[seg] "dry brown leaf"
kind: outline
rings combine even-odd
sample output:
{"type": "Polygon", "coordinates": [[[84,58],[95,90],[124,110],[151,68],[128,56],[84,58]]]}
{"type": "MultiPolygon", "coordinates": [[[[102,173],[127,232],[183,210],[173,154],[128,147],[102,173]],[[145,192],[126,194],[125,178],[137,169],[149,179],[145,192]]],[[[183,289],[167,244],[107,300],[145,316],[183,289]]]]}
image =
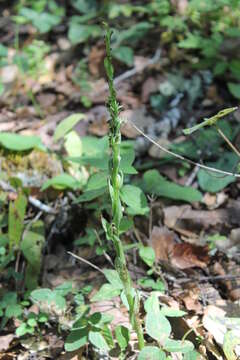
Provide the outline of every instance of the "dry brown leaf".
{"type": "Polygon", "coordinates": [[[185,306],[188,311],[193,311],[197,313],[197,314],[201,314],[203,310],[203,308],[201,304],[199,299],[200,295],[200,290],[196,287],[191,290],[185,291],[181,296],[181,298],[185,306]]]}
{"type": "Polygon", "coordinates": [[[223,224],[227,226],[231,224],[240,224],[240,201],[236,200],[232,200],[228,202],[227,207],[223,209],[211,210],[193,210],[190,205],[174,206],[167,207],[163,209],[164,215],[164,224],[170,228],[174,228],[178,222],[178,221],[183,220],[188,221],[188,223],[200,226],[203,228],[207,228],[210,226],[214,226],[218,224],[223,224]]]}
{"type": "Polygon", "coordinates": [[[142,86],[141,97],[142,102],[145,103],[148,101],[151,94],[152,93],[157,92],[159,84],[159,79],[154,78],[152,77],[148,77],[144,82],[142,86]]]}
{"type": "Polygon", "coordinates": [[[151,234],[150,243],[155,252],[156,260],[157,261],[169,261],[169,256],[171,253],[175,244],[175,235],[173,231],[169,231],[166,227],[158,227],[154,226],[154,227],[151,234]]]}
{"type": "Polygon", "coordinates": [[[188,243],[184,243],[180,244],[175,244],[172,250],[172,252],[170,256],[170,260],[172,265],[180,269],[186,269],[196,267],[205,268],[207,265],[209,261],[208,250],[208,246],[204,246],[204,247],[188,243]]]}
{"type": "Polygon", "coordinates": [[[89,63],[89,69],[91,74],[98,77],[100,76],[104,76],[105,73],[103,61],[105,55],[105,51],[104,47],[100,47],[96,45],[91,47],[91,50],[88,57],[89,63]]]}

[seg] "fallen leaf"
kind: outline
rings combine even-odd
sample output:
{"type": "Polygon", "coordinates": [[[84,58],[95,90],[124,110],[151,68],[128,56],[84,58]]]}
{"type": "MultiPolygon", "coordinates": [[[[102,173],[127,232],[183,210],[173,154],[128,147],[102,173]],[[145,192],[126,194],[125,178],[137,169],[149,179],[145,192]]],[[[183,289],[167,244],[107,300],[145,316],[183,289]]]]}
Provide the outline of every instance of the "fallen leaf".
{"type": "Polygon", "coordinates": [[[13,334],[7,334],[9,335],[0,336],[0,352],[7,351],[9,348],[12,341],[15,337],[15,335],[13,334]]]}
{"type": "Polygon", "coordinates": [[[104,76],[105,73],[103,61],[105,55],[105,51],[104,47],[100,47],[96,45],[97,46],[92,46],[88,57],[89,63],[89,70],[92,75],[97,77],[102,76],[104,76]]]}
{"type": "Polygon", "coordinates": [[[157,92],[159,84],[159,79],[157,79],[152,77],[148,77],[144,82],[142,86],[141,97],[142,102],[145,103],[149,100],[151,94],[155,92],[157,92]]]}
{"type": "Polygon", "coordinates": [[[170,260],[172,265],[180,269],[186,269],[196,267],[205,268],[207,265],[209,261],[208,250],[208,246],[204,246],[204,247],[188,243],[184,243],[180,244],[175,244],[173,248],[172,252],[170,256],[170,260]]]}
{"type": "Polygon", "coordinates": [[[203,308],[200,302],[200,290],[196,287],[195,287],[191,290],[186,291],[180,296],[185,306],[188,311],[193,311],[197,313],[197,314],[201,314],[203,310],[203,308]]]}
{"type": "Polygon", "coordinates": [[[158,227],[154,226],[151,234],[150,243],[155,252],[156,261],[169,261],[169,256],[171,253],[175,245],[175,235],[173,231],[169,231],[166,227],[158,227]]]}

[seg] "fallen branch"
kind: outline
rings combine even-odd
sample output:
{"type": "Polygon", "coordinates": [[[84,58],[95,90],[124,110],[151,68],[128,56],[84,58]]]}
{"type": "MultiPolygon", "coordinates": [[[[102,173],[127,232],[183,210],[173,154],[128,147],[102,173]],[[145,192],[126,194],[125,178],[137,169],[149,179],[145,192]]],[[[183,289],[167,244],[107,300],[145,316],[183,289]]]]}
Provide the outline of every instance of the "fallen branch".
{"type": "MultiPolygon", "coordinates": [[[[56,211],[51,207],[43,203],[39,200],[31,196],[28,196],[28,200],[30,204],[37,208],[46,213],[52,214],[56,214],[56,211]]],[[[5,191],[16,193],[17,193],[16,189],[7,183],[1,180],[0,181],[0,187],[5,191]]]]}
{"type": "Polygon", "coordinates": [[[161,145],[159,144],[150,137],[147,135],[132,122],[133,121],[127,120],[138,132],[152,143],[159,148],[164,152],[180,160],[188,163],[192,165],[196,166],[205,170],[229,176],[233,176],[237,178],[240,178],[240,174],[236,173],[234,173],[222,170],[207,166],[203,164],[195,162],[179,154],[173,152],[165,148],[161,145]]]}

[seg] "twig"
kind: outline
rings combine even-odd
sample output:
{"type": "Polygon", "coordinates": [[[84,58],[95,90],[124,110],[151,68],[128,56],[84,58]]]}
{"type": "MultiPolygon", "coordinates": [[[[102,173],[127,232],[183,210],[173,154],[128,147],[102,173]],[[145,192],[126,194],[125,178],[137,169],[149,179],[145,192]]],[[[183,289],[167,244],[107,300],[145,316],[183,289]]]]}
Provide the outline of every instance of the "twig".
{"type": "Polygon", "coordinates": [[[76,255],[73,253],[69,251],[67,253],[73,257],[86,264],[90,266],[96,270],[100,272],[104,275],[104,272],[97,266],[85,259],[81,257],[76,255]]]}
{"type": "Polygon", "coordinates": [[[193,169],[190,175],[185,183],[185,186],[191,186],[193,182],[196,177],[199,170],[199,167],[196,165],[193,169]]]}
{"type": "Polygon", "coordinates": [[[195,278],[190,278],[188,279],[184,278],[175,280],[179,283],[186,283],[194,281],[200,282],[211,281],[217,281],[226,280],[226,281],[230,280],[234,280],[238,278],[240,278],[240,274],[236,275],[226,275],[210,276],[195,278]]]}
{"type": "Polygon", "coordinates": [[[230,172],[222,170],[207,166],[203,164],[198,163],[191,160],[169,150],[165,148],[161,145],[159,144],[150,137],[147,135],[132,122],[133,121],[128,120],[128,121],[138,132],[152,143],[162,150],[164,152],[172,156],[181,160],[189,163],[190,164],[209,171],[225,175],[232,176],[237,177],[235,178],[240,178],[240,174],[230,172]]]}
{"type": "MultiPolygon", "coordinates": [[[[35,197],[30,196],[29,195],[28,200],[30,204],[44,212],[52,214],[56,214],[56,211],[51,207],[43,203],[39,200],[34,198],[35,197]]],[[[0,181],[0,187],[5,191],[9,191],[14,193],[18,193],[17,192],[14,187],[13,187],[7,183],[1,180],[0,181]]]]}
{"type": "Polygon", "coordinates": [[[233,153],[234,151],[239,158],[240,158],[240,152],[238,150],[233,144],[227,137],[220,128],[216,125],[215,125],[217,129],[218,132],[233,151],[233,153]]]}
{"type": "Polygon", "coordinates": [[[114,84],[115,86],[119,84],[121,82],[135,75],[146,68],[147,67],[156,63],[159,61],[161,54],[161,50],[159,49],[157,49],[153,57],[150,59],[142,66],[138,68],[139,67],[134,67],[134,68],[127,71],[120,75],[114,79],[114,84]]]}
{"type": "MultiPolygon", "coordinates": [[[[149,66],[156,64],[159,60],[161,55],[161,50],[159,49],[157,49],[153,57],[140,67],[135,67],[125,72],[114,78],[113,82],[114,86],[116,86],[123,81],[134,76],[135,75],[139,73],[149,66]]],[[[104,84],[101,89],[94,92],[93,92],[92,96],[98,95],[105,92],[107,89],[108,91],[108,84],[104,84]]]]}
{"type": "MultiPolygon", "coordinates": [[[[111,265],[112,266],[114,267],[114,265],[110,257],[106,252],[107,251],[103,250],[103,254],[106,259],[111,265]]],[[[96,230],[94,230],[96,237],[101,247],[103,248],[103,245],[99,235],[96,230]]]]}

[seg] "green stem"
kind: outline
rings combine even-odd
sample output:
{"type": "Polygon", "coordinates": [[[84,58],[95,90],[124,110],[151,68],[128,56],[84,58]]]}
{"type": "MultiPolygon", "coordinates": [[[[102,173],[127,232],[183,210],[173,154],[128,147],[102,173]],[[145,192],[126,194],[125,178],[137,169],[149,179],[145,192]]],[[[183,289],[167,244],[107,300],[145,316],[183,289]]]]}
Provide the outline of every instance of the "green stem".
{"type": "Polygon", "coordinates": [[[112,204],[112,222],[111,235],[116,253],[115,267],[118,272],[123,285],[125,294],[129,305],[129,315],[131,324],[137,335],[139,348],[141,350],[144,346],[144,341],[143,332],[138,312],[138,300],[137,295],[134,295],[130,275],[127,268],[123,245],[120,239],[120,224],[122,217],[122,208],[120,196],[120,191],[123,181],[123,175],[120,169],[120,159],[121,161],[120,153],[121,137],[120,128],[121,122],[119,118],[119,115],[121,108],[117,101],[113,80],[113,71],[111,51],[110,42],[111,44],[111,32],[107,25],[106,36],[105,40],[106,48],[106,57],[104,63],[107,75],[109,87],[109,96],[107,105],[111,117],[109,127],[109,145],[111,153],[110,152],[109,171],[109,188],[112,204]]]}

